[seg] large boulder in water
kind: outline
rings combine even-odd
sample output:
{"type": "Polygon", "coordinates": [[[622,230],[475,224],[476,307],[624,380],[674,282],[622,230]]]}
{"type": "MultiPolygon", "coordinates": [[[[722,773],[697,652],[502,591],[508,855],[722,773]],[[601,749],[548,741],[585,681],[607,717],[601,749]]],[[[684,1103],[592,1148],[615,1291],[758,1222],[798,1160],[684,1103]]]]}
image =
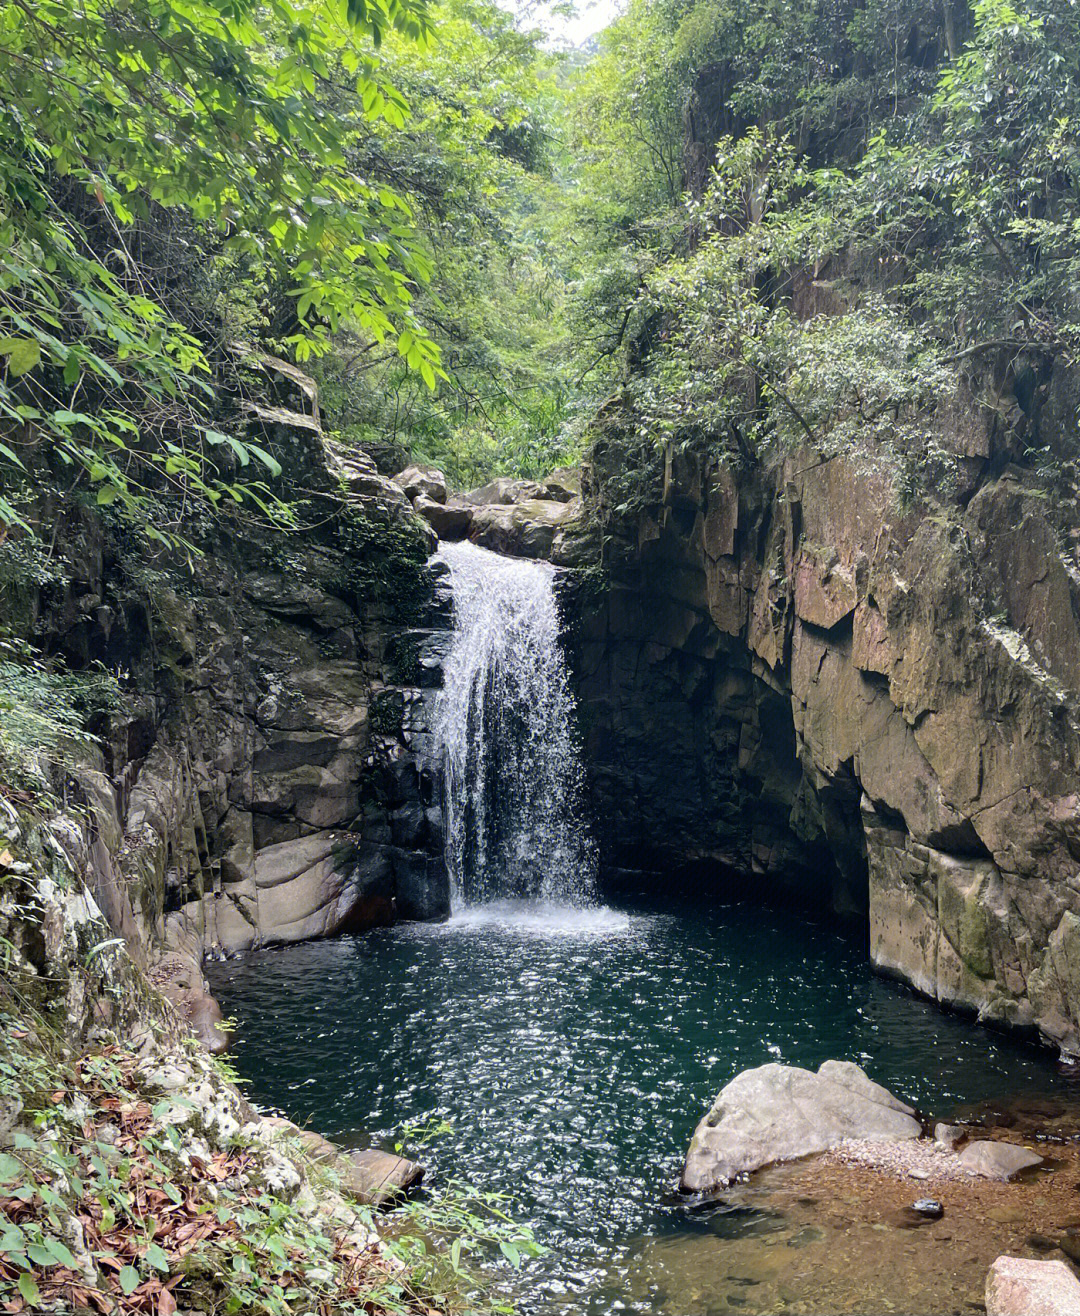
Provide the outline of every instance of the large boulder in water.
{"type": "Polygon", "coordinates": [[[816,1074],[806,1069],[774,1063],[742,1072],[724,1087],[694,1132],[679,1184],[684,1192],[701,1193],[724,1187],[737,1176],[779,1161],[789,1160],[835,1148],[846,1139],[903,1140],[918,1138],[923,1130],[912,1109],[869,1078],[862,1069],[850,1062],[826,1061],[816,1074]]]}

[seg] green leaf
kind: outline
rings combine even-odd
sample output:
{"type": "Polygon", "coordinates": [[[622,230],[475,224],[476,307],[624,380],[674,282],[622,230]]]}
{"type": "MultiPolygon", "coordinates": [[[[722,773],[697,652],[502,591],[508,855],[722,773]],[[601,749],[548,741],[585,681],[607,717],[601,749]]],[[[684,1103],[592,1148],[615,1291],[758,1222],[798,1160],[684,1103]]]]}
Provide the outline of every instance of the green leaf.
{"type": "Polygon", "coordinates": [[[519,1268],[521,1263],[521,1257],[519,1251],[513,1243],[506,1241],[500,1241],[500,1250],[505,1257],[515,1269],[519,1268]]]}
{"type": "Polygon", "coordinates": [[[19,1293],[32,1311],[40,1307],[41,1301],[40,1291],[32,1276],[25,1272],[18,1277],[17,1286],[19,1293]]]}
{"type": "Polygon", "coordinates": [[[167,1273],[170,1268],[170,1264],[164,1251],[160,1246],[155,1243],[151,1243],[147,1249],[146,1254],[146,1258],[150,1265],[159,1271],[167,1273]]]}
{"type": "Polygon", "coordinates": [[[96,504],[99,506],[110,506],[116,502],[119,492],[116,486],[111,484],[107,484],[100,487],[96,496],[96,504]]]}
{"type": "Polygon", "coordinates": [[[270,472],[275,477],[282,475],[282,467],[272,456],[261,447],[249,442],[246,446],[262,463],[270,472]]]}
{"type": "Polygon", "coordinates": [[[139,1286],[141,1279],[138,1271],[132,1265],[125,1265],[119,1272],[118,1278],[122,1290],[125,1295],[129,1295],[139,1286]]]}
{"type": "Polygon", "coordinates": [[[0,1253],[9,1254],[20,1253],[25,1250],[25,1236],[21,1228],[13,1224],[8,1224],[0,1238],[0,1253]]]}
{"type": "Polygon", "coordinates": [[[73,1255],[66,1245],[58,1239],[50,1236],[45,1239],[45,1247],[52,1256],[56,1264],[60,1264],[73,1270],[77,1269],[77,1263],[73,1255]]]}
{"type": "Polygon", "coordinates": [[[8,367],[10,374],[14,377],[20,376],[35,368],[41,361],[41,346],[37,338],[23,338],[7,337],[0,340],[0,356],[8,357],[8,367]]]}
{"type": "Polygon", "coordinates": [[[0,1153],[0,1184],[7,1184],[15,1182],[24,1176],[24,1168],[22,1163],[15,1158],[5,1153],[0,1153]]]}

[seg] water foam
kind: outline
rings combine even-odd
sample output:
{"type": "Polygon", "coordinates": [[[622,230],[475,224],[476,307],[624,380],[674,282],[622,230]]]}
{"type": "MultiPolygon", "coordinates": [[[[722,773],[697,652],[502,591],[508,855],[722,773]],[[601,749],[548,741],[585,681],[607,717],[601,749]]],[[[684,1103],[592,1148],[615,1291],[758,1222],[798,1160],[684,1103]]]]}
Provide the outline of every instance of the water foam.
{"type": "Polygon", "coordinates": [[[442,545],[438,555],[451,569],[455,629],[436,708],[435,734],[443,754],[446,849],[454,911],[498,899],[528,899],[579,908],[593,903],[596,859],[583,817],[584,779],[575,733],[575,712],[567,668],[560,642],[554,571],[550,564],[503,557],[468,543],[442,545]]]}

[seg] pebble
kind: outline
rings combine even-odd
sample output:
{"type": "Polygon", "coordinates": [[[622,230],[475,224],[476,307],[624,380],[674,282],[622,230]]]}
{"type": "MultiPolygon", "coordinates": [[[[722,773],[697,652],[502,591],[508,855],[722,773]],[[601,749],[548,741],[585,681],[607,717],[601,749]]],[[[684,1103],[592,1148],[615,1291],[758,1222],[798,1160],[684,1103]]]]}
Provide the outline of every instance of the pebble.
{"type": "Polygon", "coordinates": [[[941,1217],[944,1213],[943,1205],[935,1199],[927,1198],[920,1198],[913,1203],[911,1209],[921,1214],[935,1218],[941,1217]]]}

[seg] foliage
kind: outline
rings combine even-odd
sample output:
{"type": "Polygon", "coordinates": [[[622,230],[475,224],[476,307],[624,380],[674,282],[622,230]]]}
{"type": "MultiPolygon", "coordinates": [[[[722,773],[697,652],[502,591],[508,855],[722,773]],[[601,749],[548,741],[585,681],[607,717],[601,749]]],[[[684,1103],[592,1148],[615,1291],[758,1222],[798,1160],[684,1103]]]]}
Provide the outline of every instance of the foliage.
{"type": "MultiPolygon", "coordinates": [[[[942,446],[960,367],[989,382],[979,399],[992,408],[1032,359],[1075,364],[1078,328],[1074,307],[1080,225],[1076,142],[1080,113],[1080,19],[1069,0],[978,0],[973,4],[840,3],[700,0],[696,3],[631,4],[583,81],[584,103],[603,173],[587,166],[603,268],[634,271],[584,310],[601,323],[617,352],[604,367],[609,383],[621,383],[637,442],[692,444],[734,460],[757,460],[776,445],[809,444],[824,454],[854,448],[892,463],[903,498],[948,479],[952,462],[942,446]],[[666,182],[671,163],[661,143],[677,140],[684,148],[677,198],[666,182]],[[619,208],[622,222],[604,235],[604,206],[619,208]],[[661,204],[668,210],[664,224],[649,213],[661,204]]],[[[633,501],[634,468],[647,483],[648,466],[627,447],[621,502],[633,501]]]]}
{"type": "Polygon", "coordinates": [[[93,714],[116,705],[120,692],[115,678],[102,668],[70,673],[57,664],[50,665],[23,641],[0,638],[0,769],[11,785],[41,787],[48,784],[48,768],[65,763],[71,749],[94,740],[86,727],[93,714]]]}
{"type": "Polygon", "coordinates": [[[479,484],[495,473],[537,474],[558,464],[569,451],[564,430],[570,396],[567,285],[572,250],[558,240],[553,222],[563,205],[556,137],[561,94],[551,75],[558,61],[541,47],[540,34],[521,31],[511,15],[492,0],[447,0],[439,12],[437,43],[424,52],[413,44],[391,39],[384,48],[387,71],[408,97],[413,113],[407,136],[389,143],[384,130],[373,133],[366,147],[369,167],[404,191],[433,256],[433,277],[416,302],[441,344],[445,377],[430,391],[409,363],[358,333],[341,334],[332,353],[316,365],[327,422],[347,440],[368,446],[391,468],[415,459],[437,462],[457,485],[479,484]]]}
{"type": "MultiPolygon", "coordinates": [[[[284,280],[293,310],[283,341],[300,359],[326,350],[330,335],[346,321],[379,342],[388,341],[433,387],[438,351],[411,313],[412,288],[430,275],[430,263],[411,225],[409,205],[391,186],[365,180],[350,157],[349,143],[359,126],[385,123],[400,131],[408,108],[363,44],[394,30],[422,43],[429,32],[424,0],[238,0],[223,6],[211,0],[85,0],[15,1],[0,16],[0,412],[9,422],[0,458],[36,485],[41,461],[69,466],[103,507],[116,503],[143,520],[147,488],[170,490],[182,497],[253,505],[276,520],[288,515],[261,480],[235,479],[234,467],[259,462],[273,475],[278,465],[263,449],[215,426],[217,391],[206,339],[178,316],[175,268],[218,258],[238,262],[248,281],[284,280]]],[[[0,523],[26,523],[8,493],[0,496],[0,523]]]]}
{"type": "MultiPolygon", "coordinates": [[[[240,1131],[221,1147],[182,1134],[170,1117],[187,1102],[182,1092],[158,1101],[146,1095],[137,1051],[116,1042],[77,1058],[43,1019],[8,989],[8,1006],[0,1016],[0,1092],[7,1110],[22,1112],[9,1149],[0,1155],[0,1299],[11,1312],[38,1310],[56,1300],[81,1310],[168,1315],[178,1307],[277,1316],[333,1310],[343,1315],[423,1311],[472,1312],[479,1297],[478,1282],[461,1266],[462,1255],[500,1251],[514,1265],[538,1250],[528,1231],[512,1225],[492,1198],[463,1185],[452,1185],[430,1201],[413,1203],[397,1223],[386,1252],[350,1241],[325,1213],[306,1209],[263,1186],[256,1170],[260,1150],[240,1131]]],[[[503,1304],[482,1302],[485,1310],[511,1310],[503,1304]]]]}

